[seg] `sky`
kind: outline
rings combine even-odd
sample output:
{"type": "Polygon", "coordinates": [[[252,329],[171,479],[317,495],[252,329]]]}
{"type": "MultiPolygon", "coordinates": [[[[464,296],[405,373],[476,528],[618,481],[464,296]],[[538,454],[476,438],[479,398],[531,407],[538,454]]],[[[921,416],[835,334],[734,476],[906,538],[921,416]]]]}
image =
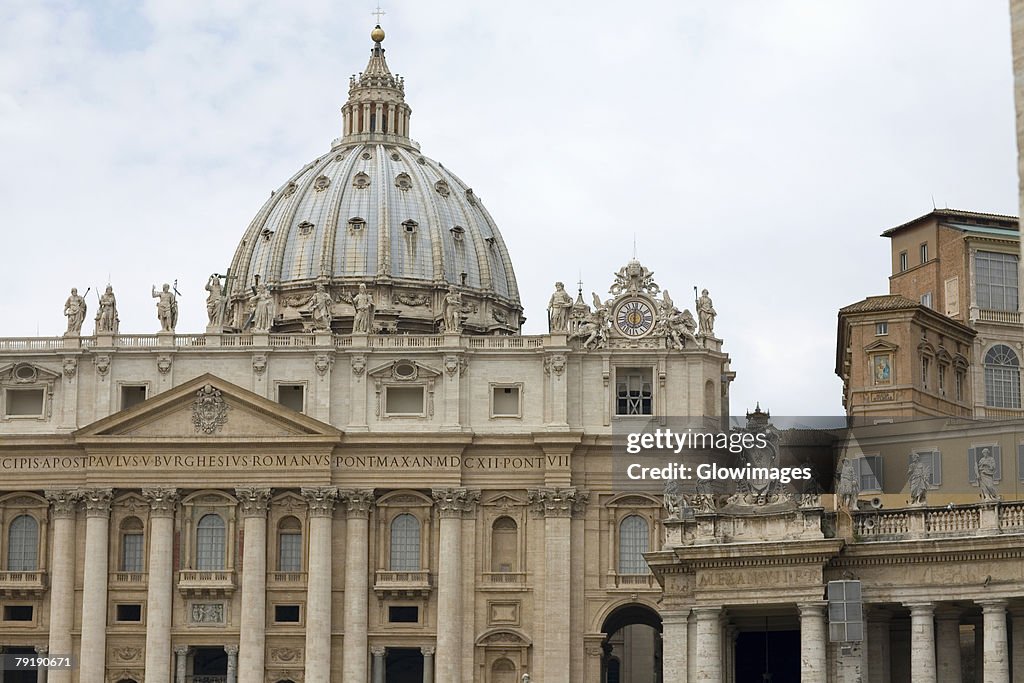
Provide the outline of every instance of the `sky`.
{"type": "MultiPolygon", "coordinates": [[[[841,383],[834,374],[837,309],[888,289],[889,244],[879,233],[939,206],[1016,215],[1018,203],[1008,2],[1004,0],[767,0],[518,3],[396,0],[383,6],[388,66],[405,77],[413,139],[471,186],[497,221],[515,266],[529,334],[545,332],[545,308],[556,279],[603,294],[633,251],[680,304],[696,286],[709,289],[719,315],[715,327],[738,375],[731,393],[734,414],[759,404],[777,415],[841,415],[841,383]]],[[[97,288],[114,285],[123,334],[159,331],[150,286],[178,280],[181,334],[205,330],[205,278],[226,269],[243,232],[266,198],[301,166],[327,152],[340,129],[349,76],[367,65],[374,4],[332,0],[251,1],[8,0],[0,4],[0,282],[0,336],[58,336],[67,328],[61,309],[71,287],[91,288],[86,330],[91,332],[97,288]]]]}

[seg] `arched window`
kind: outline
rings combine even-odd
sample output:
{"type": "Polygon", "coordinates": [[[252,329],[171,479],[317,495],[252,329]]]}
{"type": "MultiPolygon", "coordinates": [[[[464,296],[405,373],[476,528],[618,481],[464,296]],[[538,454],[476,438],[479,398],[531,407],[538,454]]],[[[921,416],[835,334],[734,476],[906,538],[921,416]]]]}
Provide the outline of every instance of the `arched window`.
{"type": "Polygon", "coordinates": [[[15,518],[10,525],[8,534],[7,571],[36,571],[38,567],[38,524],[35,518],[29,515],[22,515],[15,518]]]}
{"type": "Polygon", "coordinates": [[[144,523],[137,517],[132,516],[123,520],[120,526],[121,535],[120,558],[120,571],[125,572],[139,573],[144,571],[144,523]]]}
{"type": "Polygon", "coordinates": [[[225,566],[225,557],[226,545],[224,520],[218,514],[207,514],[199,520],[196,533],[196,570],[223,570],[225,566]]]}
{"type": "Polygon", "coordinates": [[[420,521],[414,516],[406,512],[395,517],[391,524],[390,567],[391,571],[415,571],[421,569],[420,558],[420,521]]]}
{"type": "Polygon", "coordinates": [[[506,658],[501,658],[493,662],[491,669],[491,679],[492,683],[517,683],[516,678],[516,668],[514,663],[506,658]]]}
{"type": "Polygon", "coordinates": [[[1019,409],[1021,405],[1020,386],[1020,367],[1019,360],[1015,352],[1009,347],[1005,345],[995,345],[987,353],[985,357],[985,383],[986,405],[991,407],[1019,409]]]}
{"type": "Polygon", "coordinates": [[[287,572],[297,572],[302,571],[302,526],[300,520],[293,516],[286,516],[278,523],[278,571],[287,572]]]}
{"type": "Polygon", "coordinates": [[[516,521],[506,515],[496,518],[492,525],[491,552],[491,572],[517,572],[518,540],[518,529],[516,521]]]}
{"type": "Polygon", "coordinates": [[[642,555],[649,550],[649,528],[646,519],[638,515],[629,515],[621,521],[619,531],[619,574],[648,574],[648,566],[642,555]]]}

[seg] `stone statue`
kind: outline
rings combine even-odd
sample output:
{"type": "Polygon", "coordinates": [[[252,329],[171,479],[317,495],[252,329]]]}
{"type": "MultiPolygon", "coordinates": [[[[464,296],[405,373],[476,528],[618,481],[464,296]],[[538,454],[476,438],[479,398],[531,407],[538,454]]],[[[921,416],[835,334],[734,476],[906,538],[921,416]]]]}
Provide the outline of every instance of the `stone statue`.
{"type": "Polygon", "coordinates": [[[685,340],[690,340],[695,348],[700,345],[695,335],[697,325],[691,313],[687,310],[680,311],[675,305],[669,294],[668,290],[663,290],[662,299],[659,305],[658,322],[655,333],[665,336],[667,347],[681,349],[685,348],[685,340]]]}
{"type": "Polygon", "coordinates": [[[910,492],[910,503],[914,505],[924,505],[926,502],[926,498],[931,471],[929,466],[921,460],[920,454],[913,453],[910,459],[910,463],[908,469],[908,485],[910,492]]]}
{"type": "Polygon", "coordinates": [[[568,329],[570,315],[573,305],[573,298],[565,291],[563,282],[555,282],[555,291],[550,298],[548,310],[549,324],[549,333],[566,332],[568,329]]]}
{"type": "Polygon", "coordinates": [[[529,674],[528,673],[524,673],[522,677],[521,683],[531,683],[531,678],[529,674]]]}
{"type": "Polygon", "coordinates": [[[276,313],[274,298],[265,285],[259,284],[250,299],[253,310],[252,327],[254,332],[269,332],[271,328],[276,313]]]}
{"type": "Polygon", "coordinates": [[[708,290],[706,288],[702,290],[701,295],[697,302],[697,310],[701,335],[705,337],[714,337],[714,324],[717,314],[713,306],[712,300],[709,296],[708,290]]]}
{"type": "Polygon", "coordinates": [[[684,503],[684,499],[680,483],[675,479],[668,479],[664,485],[663,500],[663,506],[667,514],[667,520],[678,520],[682,519],[682,510],[684,503]]]}
{"type": "Polygon", "coordinates": [[[858,511],[859,478],[856,471],[853,460],[849,458],[844,458],[842,464],[836,491],[840,501],[840,506],[845,508],[850,511],[858,511]]]}
{"type": "MultiPolygon", "coordinates": [[[[310,298],[310,310],[314,328],[321,331],[330,331],[333,318],[332,306],[334,302],[322,283],[317,283],[315,291],[310,298]]],[[[366,285],[361,285],[362,289],[366,285]]]]}
{"type": "Polygon", "coordinates": [[[462,322],[462,302],[461,295],[452,284],[448,289],[448,293],[444,299],[442,310],[443,327],[445,333],[457,333],[461,332],[462,322]]]}
{"type": "Polygon", "coordinates": [[[352,301],[355,311],[353,322],[353,333],[366,334],[371,333],[375,307],[373,298],[367,291],[366,285],[361,283],[358,292],[352,301]]]}
{"type": "Polygon", "coordinates": [[[607,343],[608,331],[612,314],[611,307],[607,304],[601,302],[600,298],[596,293],[592,293],[595,309],[585,319],[580,322],[576,331],[569,335],[569,339],[583,339],[582,347],[594,349],[604,348],[607,343]]]}
{"type": "Polygon", "coordinates": [[[119,322],[116,305],[116,299],[111,285],[107,285],[104,294],[99,297],[99,309],[95,320],[97,334],[116,334],[118,330],[118,326],[119,322]]]}
{"type": "Polygon", "coordinates": [[[175,294],[171,289],[170,285],[165,283],[162,287],[162,290],[158,292],[153,284],[152,289],[152,297],[158,299],[157,306],[158,319],[161,324],[161,332],[173,332],[176,326],[178,315],[178,307],[175,294]]]}
{"type": "Polygon", "coordinates": [[[213,273],[209,278],[205,288],[209,294],[206,300],[209,324],[213,326],[218,326],[222,324],[223,320],[223,290],[219,275],[213,273]]]}
{"type": "Polygon", "coordinates": [[[995,481],[996,469],[996,462],[990,448],[982,448],[981,454],[978,457],[976,463],[977,478],[980,496],[983,501],[995,501],[999,499],[995,481]]]}
{"type": "Polygon", "coordinates": [[[79,335],[86,316],[87,306],[85,299],[78,294],[77,288],[72,288],[69,296],[65,303],[64,310],[64,314],[68,320],[68,326],[65,335],[79,335]]]}

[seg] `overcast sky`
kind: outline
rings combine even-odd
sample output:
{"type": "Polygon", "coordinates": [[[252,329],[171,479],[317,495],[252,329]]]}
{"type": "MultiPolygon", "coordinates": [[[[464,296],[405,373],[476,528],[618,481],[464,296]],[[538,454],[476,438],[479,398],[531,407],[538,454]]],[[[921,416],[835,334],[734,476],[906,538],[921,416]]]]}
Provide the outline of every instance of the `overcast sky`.
{"type": "MultiPolygon", "coordinates": [[[[888,289],[888,243],[878,233],[938,206],[1016,215],[1017,207],[1009,16],[1006,0],[759,0],[612,2],[400,2],[384,5],[390,69],[405,76],[413,139],[475,189],[502,230],[514,263],[531,334],[542,332],[553,281],[563,280],[603,294],[637,242],[638,256],[679,304],[690,300],[693,285],[709,288],[719,315],[716,327],[739,375],[733,389],[733,413],[760,403],[778,415],[840,413],[841,385],[834,372],[837,308],[888,289]]],[[[206,320],[203,286],[210,272],[224,272],[247,225],[269,195],[305,163],[325,153],[338,135],[349,75],[363,69],[369,56],[373,4],[322,0],[280,2],[92,0],[57,2],[7,0],[0,10],[0,336],[60,335],[67,326],[61,310],[69,289],[114,285],[124,333],[151,333],[159,330],[149,286],[178,279],[181,292],[179,332],[203,331],[206,320]]],[[[89,333],[97,300],[90,292],[89,333]]]]}

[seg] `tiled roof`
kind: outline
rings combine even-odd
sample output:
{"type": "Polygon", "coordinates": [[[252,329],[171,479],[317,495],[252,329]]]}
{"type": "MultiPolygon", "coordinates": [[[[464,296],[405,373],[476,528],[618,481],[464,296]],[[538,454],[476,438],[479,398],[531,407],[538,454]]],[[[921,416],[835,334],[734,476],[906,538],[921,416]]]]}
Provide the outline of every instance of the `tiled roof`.
{"type": "Polygon", "coordinates": [[[881,295],[879,296],[873,296],[840,309],[840,313],[854,313],[893,310],[919,307],[919,303],[901,295],[881,295]]]}
{"type": "MultiPolygon", "coordinates": [[[[944,208],[935,210],[889,229],[882,233],[882,237],[889,237],[904,228],[931,217],[958,219],[972,219],[980,221],[1010,223],[1016,228],[1018,217],[1004,215],[944,208]]],[[[1002,226],[1006,228],[1010,226],[1002,226]]]]}

